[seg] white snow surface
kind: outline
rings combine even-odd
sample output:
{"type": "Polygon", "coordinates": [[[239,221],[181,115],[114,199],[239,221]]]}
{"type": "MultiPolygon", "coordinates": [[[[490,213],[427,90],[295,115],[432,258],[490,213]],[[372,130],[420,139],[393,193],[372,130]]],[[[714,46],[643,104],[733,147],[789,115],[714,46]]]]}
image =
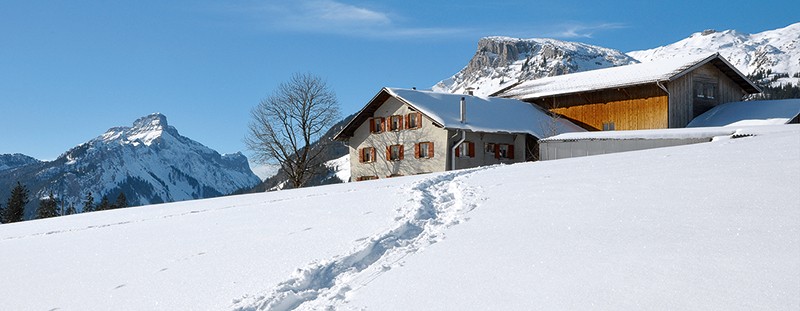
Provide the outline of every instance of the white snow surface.
{"type": "Polygon", "coordinates": [[[334,171],[337,178],[343,182],[348,182],[351,176],[350,165],[350,156],[351,155],[347,154],[339,158],[327,161],[324,165],[334,171]]]}
{"type": "Polygon", "coordinates": [[[15,310],[532,310],[598,309],[605,310],[679,309],[710,310],[798,310],[800,304],[800,195],[795,185],[800,171],[800,129],[796,126],[754,128],[755,137],[624,153],[490,167],[302,189],[146,206],[0,225],[0,289],[4,294],[3,309],[15,310]]]}
{"type": "Polygon", "coordinates": [[[587,71],[526,81],[503,92],[500,96],[522,99],[538,98],[546,96],[567,94],[587,91],[629,86],[660,81],[668,81],[696,64],[715,56],[714,53],[708,54],[685,56],[656,60],[649,62],[587,71]]]}
{"type": "Polygon", "coordinates": [[[535,105],[513,99],[494,97],[486,97],[418,90],[395,88],[385,88],[389,93],[405,101],[448,129],[461,129],[475,132],[498,133],[527,133],[540,138],[568,132],[582,132],[586,130],[562,118],[553,118],[544,110],[535,105]],[[461,123],[460,101],[463,96],[465,100],[466,112],[466,123],[461,123]]]}
{"type": "Polygon", "coordinates": [[[759,71],[770,70],[774,73],[783,73],[788,74],[789,78],[781,78],[773,82],[773,86],[785,83],[800,84],[800,78],[792,76],[800,72],[800,23],[794,23],[786,27],[754,34],[741,33],[735,30],[715,31],[711,30],[694,33],[689,37],[669,45],[658,47],[653,49],[629,52],[627,54],[640,61],[645,62],[682,55],[702,55],[718,52],[740,71],[746,74],[753,74],[759,71]]]}
{"type": "Polygon", "coordinates": [[[800,99],[786,99],[782,100],[772,100],[752,101],[732,102],[719,105],[700,115],[693,119],[686,127],[738,126],[747,125],[755,125],[786,124],[794,118],[800,115],[800,99]]]}

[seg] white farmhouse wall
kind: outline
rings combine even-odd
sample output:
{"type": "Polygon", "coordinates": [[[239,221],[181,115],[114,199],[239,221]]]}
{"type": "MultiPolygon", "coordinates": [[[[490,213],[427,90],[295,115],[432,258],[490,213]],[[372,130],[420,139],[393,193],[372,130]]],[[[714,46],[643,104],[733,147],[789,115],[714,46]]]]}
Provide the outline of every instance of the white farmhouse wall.
{"type": "MultiPolygon", "coordinates": [[[[358,177],[369,176],[375,176],[379,178],[384,178],[394,175],[411,175],[434,172],[446,171],[448,141],[447,140],[447,130],[437,127],[428,118],[423,116],[421,129],[405,129],[398,131],[388,131],[381,133],[371,133],[369,128],[370,124],[368,121],[360,124],[349,141],[351,164],[351,178],[355,181],[358,177]],[[432,158],[415,158],[415,144],[421,142],[434,142],[434,152],[432,158]],[[395,161],[388,160],[386,156],[386,147],[397,144],[404,145],[404,155],[403,160],[395,161]],[[369,163],[360,163],[359,158],[359,150],[368,147],[374,147],[376,151],[376,160],[369,163]]],[[[393,97],[389,97],[376,111],[372,117],[383,117],[388,122],[391,115],[400,115],[405,116],[410,113],[416,112],[412,108],[393,97]]]]}

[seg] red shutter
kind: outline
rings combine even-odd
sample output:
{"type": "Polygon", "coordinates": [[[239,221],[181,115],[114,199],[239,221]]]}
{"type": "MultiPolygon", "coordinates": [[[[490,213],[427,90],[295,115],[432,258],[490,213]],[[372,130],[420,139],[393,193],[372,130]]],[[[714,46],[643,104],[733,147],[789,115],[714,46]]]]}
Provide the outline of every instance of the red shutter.
{"type": "Polygon", "coordinates": [[[494,150],[495,158],[498,159],[500,158],[500,144],[495,144],[494,146],[494,150]]]}
{"type": "Polygon", "coordinates": [[[399,159],[402,160],[404,159],[404,145],[399,145],[399,159]]]}
{"type": "Polygon", "coordinates": [[[514,159],[514,145],[508,145],[507,157],[511,159],[514,159]]]}
{"type": "Polygon", "coordinates": [[[415,151],[414,149],[415,154],[415,158],[420,158],[420,144],[418,143],[416,144],[415,145],[415,151]]]}
{"type": "Polygon", "coordinates": [[[365,148],[363,148],[359,150],[359,162],[362,163],[364,162],[364,154],[365,148]]]}
{"type": "Polygon", "coordinates": [[[474,158],[475,156],[475,146],[473,142],[468,142],[468,153],[469,157],[474,158]]]}
{"type": "Polygon", "coordinates": [[[434,147],[433,142],[429,142],[428,145],[428,157],[431,158],[434,156],[434,147]]]}
{"type": "Polygon", "coordinates": [[[408,115],[405,115],[404,120],[405,124],[405,128],[409,128],[409,126],[410,114],[406,114],[408,115]]]}
{"type": "Polygon", "coordinates": [[[381,126],[382,124],[381,132],[386,132],[388,130],[388,126],[385,118],[381,117],[381,126]]]}
{"type": "Polygon", "coordinates": [[[375,162],[376,160],[376,152],[374,147],[371,147],[369,151],[371,155],[370,160],[371,158],[371,162],[375,162]]]}
{"type": "Polygon", "coordinates": [[[417,117],[417,124],[416,128],[421,128],[422,126],[422,116],[420,112],[418,112],[416,113],[417,117]]]}
{"type": "Polygon", "coordinates": [[[375,120],[374,118],[370,118],[369,120],[370,128],[369,130],[371,134],[375,132],[375,120]]]}
{"type": "Polygon", "coordinates": [[[391,146],[387,146],[386,149],[386,160],[389,161],[391,160],[391,146]]]}
{"type": "Polygon", "coordinates": [[[461,149],[460,145],[456,148],[455,153],[455,157],[460,157],[460,149],[461,149]]]}
{"type": "Polygon", "coordinates": [[[397,115],[399,116],[394,117],[398,119],[398,130],[402,130],[407,127],[402,126],[404,125],[404,117],[401,115],[397,115]]]}

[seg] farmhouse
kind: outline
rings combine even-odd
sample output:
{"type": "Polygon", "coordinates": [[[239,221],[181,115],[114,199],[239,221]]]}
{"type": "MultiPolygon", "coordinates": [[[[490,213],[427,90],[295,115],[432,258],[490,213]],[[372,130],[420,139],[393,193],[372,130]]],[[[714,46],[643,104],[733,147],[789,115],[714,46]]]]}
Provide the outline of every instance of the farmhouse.
{"type": "Polygon", "coordinates": [[[495,94],[500,97],[513,98],[536,104],[565,117],[588,130],[626,130],[676,128],[683,128],[695,117],[722,103],[740,101],[746,95],[760,92],[759,88],[750,81],[725,59],[717,54],[683,57],[544,78],[522,82],[495,94]]]}
{"type": "Polygon", "coordinates": [[[502,163],[512,163],[533,160],[538,157],[537,139],[562,133],[585,130],[562,118],[554,118],[546,111],[534,105],[514,99],[492,98],[409,89],[382,88],[333,139],[347,142],[350,151],[351,177],[354,181],[436,172],[502,163]]]}

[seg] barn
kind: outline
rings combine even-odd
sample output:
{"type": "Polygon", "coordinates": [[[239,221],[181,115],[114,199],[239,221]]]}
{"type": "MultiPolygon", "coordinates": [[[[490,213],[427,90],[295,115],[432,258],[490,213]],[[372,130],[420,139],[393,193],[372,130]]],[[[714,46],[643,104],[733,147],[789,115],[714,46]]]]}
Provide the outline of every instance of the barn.
{"type": "Polygon", "coordinates": [[[494,95],[513,98],[536,104],[562,116],[590,131],[605,130],[630,130],[676,128],[684,128],[692,119],[722,103],[740,101],[747,95],[761,92],[759,88],[719,54],[689,56],[582,72],[521,82],[494,95]]]}

